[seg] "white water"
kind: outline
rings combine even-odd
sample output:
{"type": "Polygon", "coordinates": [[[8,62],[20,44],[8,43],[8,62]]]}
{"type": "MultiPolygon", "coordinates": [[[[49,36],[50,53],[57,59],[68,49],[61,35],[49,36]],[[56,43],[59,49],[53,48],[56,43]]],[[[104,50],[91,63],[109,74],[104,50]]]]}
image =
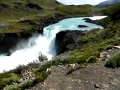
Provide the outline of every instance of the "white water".
{"type": "MultiPolygon", "coordinates": [[[[32,35],[34,36],[27,41],[22,41],[16,46],[16,50],[13,50],[11,56],[4,56],[7,54],[4,54],[0,55],[0,72],[7,71],[15,68],[19,65],[23,65],[23,64],[25,65],[29,63],[27,62],[32,62],[33,60],[37,60],[37,56],[38,52],[40,52],[47,56],[49,60],[54,56],[56,55],[56,52],[54,47],[55,43],[55,35],[59,32],[65,30],[90,30],[94,28],[101,28],[102,30],[103,26],[102,28],[101,26],[89,23],[87,23],[83,20],[82,20],[83,18],[68,18],[70,19],[65,19],[55,24],[53,24],[49,26],[44,28],[44,34],[42,35],[32,35]],[[85,28],[81,28],[77,27],[79,25],[86,25],[89,27],[85,28]]],[[[88,17],[93,20],[105,18],[105,16],[98,16],[94,17],[88,17]]],[[[87,17],[83,17],[85,18],[87,17]]]]}

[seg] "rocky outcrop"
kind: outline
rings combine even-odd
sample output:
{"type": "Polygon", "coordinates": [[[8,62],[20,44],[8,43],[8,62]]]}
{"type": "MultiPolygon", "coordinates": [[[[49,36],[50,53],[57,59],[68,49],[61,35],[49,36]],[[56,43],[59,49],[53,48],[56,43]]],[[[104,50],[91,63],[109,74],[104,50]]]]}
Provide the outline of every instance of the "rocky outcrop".
{"type": "Polygon", "coordinates": [[[0,4],[0,8],[9,8],[10,6],[6,4],[0,4]]]}
{"type": "Polygon", "coordinates": [[[89,18],[86,18],[82,19],[86,21],[84,22],[93,23],[94,23],[93,20],[92,20],[89,18]]]}
{"type": "Polygon", "coordinates": [[[106,26],[104,24],[100,23],[100,20],[92,20],[89,18],[85,18],[82,20],[85,20],[85,22],[90,23],[97,24],[95,25],[100,25],[104,27],[106,26]]]}
{"type": "Polygon", "coordinates": [[[18,40],[19,39],[17,35],[10,33],[12,34],[0,34],[0,53],[8,52],[8,51],[10,48],[15,46],[18,40]]]}
{"type": "Polygon", "coordinates": [[[29,3],[25,5],[21,3],[14,3],[14,9],[21,12],[34,12],[35,13],[41,11],[43,8],[36,4],[29,3]]]}
{"type": "Polygon", "coordinates": [[[87,21],[91,21],[91,19],[89,18],[84,18],[83,20],[87,21]]]}
{"type": "Polygon", "coordinates": [[[83,25],[79,25],[76,27],[83,28],[87,27],[89,26],[83,25]]]}
{"type": "Polygon", "coordinates": [[[80,31],[74,30],[76,31],[62,31],[56,34],[56,38],[55,43],[57,54],[58,55],[67,51],[68,51],[80,48],[80,43],[78,42],[82,39],[83,35],[84,37],[85,35],[84,31],[80,31]]]}
{"type": "Polygon", "coordinates": [[[0,4],[0,13],[4,12],[6,8],[7,10],[10,6],[6,4],[0,4]]]}
{"type": "Polygon", "coordinates": [[[25,35],[22,33],[16,34],[18,33],[3,33],[5,34],[1,33],[0,36],[0,53],[6,53],[7,52],[8,54],[10,49],[15,47],[19,41],[19,40],[23,39],[27,39],[33,35],[31,34],[30,33],[25,35]]]}
{"type": "Polygon", "coordinates": [[[29,3],[25,6],[32,9],[42,10],[43,8],[42,9],[39,5],[31,3],[29,3]]]}

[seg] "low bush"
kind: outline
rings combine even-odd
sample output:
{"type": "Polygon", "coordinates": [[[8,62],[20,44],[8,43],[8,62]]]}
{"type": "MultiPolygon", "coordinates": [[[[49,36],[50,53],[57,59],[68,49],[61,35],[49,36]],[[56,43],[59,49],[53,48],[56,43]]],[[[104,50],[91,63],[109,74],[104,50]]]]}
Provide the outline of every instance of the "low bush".
{"type": "Polygon", "coordinates": [[[24,90],[32,86],[32,82],[28,82],[22,85],[23,86],[18,87],[18,89],[21,88],[21,90],[24,90]]]}
{"type": "Polygon", "coordinates": [[[118,67],[120,67],[120,52],[118,52],[118,53],[109,58],[105,65],[107,67],[113,68],[118,67]]]}
{"type": "Polygon", "coordinates": [[[69,69],[66,75],[68,75],[77,70],[85,67],[86,65],[87,64],[82,64],[84,65],[80,65],[79,67],[69,69]]]}
{"type": "Polygon", "coordinates": [[[7,85],[9,85],[13,82],[19,82],[20,77],[16,74],[12,73],[7,73],[3,74],[4,73],[0,74],[0,89],[2,89],[7,85]]]}
{"type": "Polygon", "coordinates": [[[89,63],[96,63],[98,59],[97,58],[96,56],[90,56],[87,61],[89,63]]]}
{"type": "Polygon", "coordinates": [[[113,45],[109,45],[104,49],[107,50],[114,48],[113,47],[113,45]]]}
{"type": "Polygon", "coordinates": [[[73,68],[69,70],[68,71],[66,75],[68,75],[77,70],[74,68],[73,68]]]}
{"type": "Polygon", "coordinates": [[[44,55],[40,52],[39,51],[37,57],[40,62],[43,62],[48,60],[47,56],[44,55]]]}

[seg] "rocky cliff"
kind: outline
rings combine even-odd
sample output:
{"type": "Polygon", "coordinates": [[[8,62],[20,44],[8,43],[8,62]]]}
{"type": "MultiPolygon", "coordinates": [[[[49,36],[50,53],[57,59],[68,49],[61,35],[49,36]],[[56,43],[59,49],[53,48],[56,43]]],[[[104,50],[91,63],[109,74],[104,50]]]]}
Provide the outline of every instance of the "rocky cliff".
{"type": "Polygon", "coordinates": [[[19,41],[19,40],[24,39],[29,39],[27,38],[31,37],[32,34],[27,34],[25,35],[21,33],[21,36],[20,36],[16,33],[3,33],[5,34],[0,34],[0,53],[4,53],[9,52],[9,50],[15,47],[19,41]],[[23,39],[23,37],[24,37],[24,38],[23,39]]]}
{"type": "Polygon", "coordinates": [[[56,38],[55,42],[57,54],[58,55],[65,52],[70,50],[79,49],[80,47],[80,43],[79,43],[83,36],[85,36],[85,35],[84,31],[78,31],[74,30],[76,31],[62,31],[56,34],[56,38]]]}

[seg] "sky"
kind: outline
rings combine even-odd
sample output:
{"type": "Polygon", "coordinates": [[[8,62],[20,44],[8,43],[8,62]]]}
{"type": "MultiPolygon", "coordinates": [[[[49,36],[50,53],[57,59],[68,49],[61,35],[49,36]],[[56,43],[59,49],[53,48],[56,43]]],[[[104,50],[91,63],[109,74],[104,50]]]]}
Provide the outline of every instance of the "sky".
{"type": "Polygon", "coordinates": [[[99,4],[101,2],[106,1],[107,0],[56,0],[64,4],[68,5],[75,4],[73,5],[86,4],[96,5],[99,4]]]}

